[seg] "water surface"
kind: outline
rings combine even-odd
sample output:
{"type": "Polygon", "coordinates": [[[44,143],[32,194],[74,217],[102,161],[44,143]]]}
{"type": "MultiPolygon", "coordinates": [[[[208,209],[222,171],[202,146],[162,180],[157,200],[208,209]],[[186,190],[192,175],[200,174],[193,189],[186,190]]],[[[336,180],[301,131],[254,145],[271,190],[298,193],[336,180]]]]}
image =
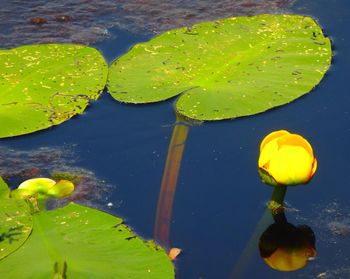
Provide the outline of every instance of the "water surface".
{"type": "MultiPolygon", "coordinates": [[[[327,35],[332,38],[335,55],[331,69],[319,86],[310,94],[290,104],[259,115],[233,120],[197,125],[190,128],[183,158],[174,205],[171,232],[171,244],[184,250],[176,262],[177,277],[186,279],[235,278],[234,273],[239,269],[241,278],[350,278],[349,260],[350,256],[350,215],[348,177],[350,166],[350,107],[350,97],[347,84],[350,61],[350,45],[348,33],[350,5],[346,0],[304,0],[287,7],[289,12],[309,15],[317,19],[327,35]],[[289,273],[283,273],[270,269],[260,257],[256,243],[249,242],[263,214],[273,189],[261,183],[256,170],[259,143],[266,134],[276,129],[284,129],[304,135],[313,145],[319,164],[315,177],[308,185],[289,189],[286,198],[290,209],[286,213],[289,223],[308,225],[315,232],[317,255],[305,268],[289,273]]],[[[108,193],[94,199],[94,205],[122,217],[137,233],[146,238],[152,238],[157,199],[168,147],[175,120],[172,100],[157,104],[137,106],[118,104],[105,92],[100,99],[92,104],[84,114],[56,127],[26,136],[1,140],[2,147],[17,150],[37,150],[42,147],[62,150],[73,146],[74,161],[64,161],[67,165],[91,171],[95,177],[109,187],[108,193]]],[[[109,38],[93,44],[102,51],[109,63],[124,52],[135,43],[149,39],[158,23],[151,22],[143,26],[150,32],[142,32],[133,25],[141,24],[134,20],[129,29],[118,25],[100,27],[108,32],[109,38]]],[[[175,0],[176,5],[193,12],[195,20],[201,20],[211,13],[199,14],[197,5],[175,0]]],[[[19,38],[8,44],[2,32],[1,48],[21,44],[19,38]]],[[[116,1],[125,6],[136,8],[138,1],[116,1]]],[[[165,13],[171,20],[173,11],[159,9],[159,14],[165,13]]],[[[139,1],[141,6],[151,5],[152,1],[139,1]]],[[[150,18],[152,13],[143,12],[141,18],[150,18]]],[[[224,12],[219,16],[229,16],[230,10],[223,8],[224,12]]],[[[5,11],[9,10],[14,4],[3,5],[5,11]]],[[[12,1],[25,6],[28,1],[12,1]]],[[[28,21],[27,15],[17,20],[28,21]]],[[[112,1],[102,1],[112,5],[112,1]]],[[[6,160],[2,160],[2,165],[6,165],[6,160]]],[[[266,6],[261,12],[268,11],[266,6]]],[[[87,43],[99,40],[95,38],[87,43]]],[[[25,43],[34,42],[28,39],[25,43]]],[[[221,1],[224,6],[229,4],[221,1]]]]}

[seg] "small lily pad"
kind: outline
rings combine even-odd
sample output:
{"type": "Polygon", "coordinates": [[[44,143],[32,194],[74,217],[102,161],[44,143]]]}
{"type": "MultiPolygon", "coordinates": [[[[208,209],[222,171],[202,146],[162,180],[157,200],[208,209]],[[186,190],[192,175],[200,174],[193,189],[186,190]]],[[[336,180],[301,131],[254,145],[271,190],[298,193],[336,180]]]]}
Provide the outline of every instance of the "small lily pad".
{"type": "Polygon", "coordinates": [[[69,196],[74,190],[74,185],[71,181],[67,180],[59,180],[53,187],[48,190],[47,195],[53,197],[57,198],[61,198],[69,196]]]}
{"type": "Polygon", "coordinates": [[[201,120],[220,120],[255,114],[288,103],[312,90],[320,82],[330,65],[332,53],[330,40],[324,36],[321,27],[310,17],[295,15],[258,15],[247,17],[236,17],[195,25],[189,28],[184,28],[168,31],[147,42],[135,45],[128,53],[114,61],[110,68],[108,80],[108,88],[113,98],[121,102],[132,103],[146,103],[162,101],[181,94],[176,104],[177,112],[190,118],[201,120]]]}
{"type": "Polygon", "coordinates": [[[30,191],[34,193],[44,193],[46,194],[50,188],[52,188],[56,183],[57,182],[49,178],[45,178],[41,177],[39,178],[34,178],[26,180],[19,185],[18,188],[19,189],[25,189],[30,191]]]}
{"type": "Polygon", "coordinates": [[[74,185],[71,181],[62,179],[57,182],[49,178],[45,178],[39,177],[41,178],[35,178],[29,179],[23,182],[19,185],[17,189],[11,192],[12,197],[15,197],[21,199],[25,199],[31,196],[35,196],[39,199],[45,199],[49,197],[61,198],[69,196],[74,190],[74,185]]]}
{"type": "Polygon", "coordinates": [[[44,44],[40,45],[23,46],[7,50],[0,50],[0,127],[0,138],[15,136],[38,131],[63,122],[75,115],[83,113],[90,101],[98,98],[106,83],[108,68],[103,56],[94,48],[77,45],[44,44]]]}

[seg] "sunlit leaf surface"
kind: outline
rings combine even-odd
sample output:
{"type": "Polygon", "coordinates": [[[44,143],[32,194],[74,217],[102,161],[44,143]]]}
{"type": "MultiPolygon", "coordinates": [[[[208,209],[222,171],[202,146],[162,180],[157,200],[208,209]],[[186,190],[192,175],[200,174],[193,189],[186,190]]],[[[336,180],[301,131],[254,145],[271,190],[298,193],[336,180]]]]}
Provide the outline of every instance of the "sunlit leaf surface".
{"type": "Polygon", "coordinates": [[[7,185],[2,178],[1,176],[0,178],[0,198],[7,198],[9,197],[9,193],[10,193],[9,189],[7,185]]]}
{"type": "Polygon", "coordinates": [[[182,93],[176,104],[177,111],[190,118],[202,120],[213,120],[228,119],[258,113],[289,102],[312,90],[320,81],[330,66],[332,54],[330,40],[324,36],[320,27],[309,17],[294,15],[260,15],[249,17],[236,17],[196,25],[190,28],[183,28],[167,32],[145,43],[136,45],[125,55],[114,61],[110,68],[108,87],[111,94],[118,101],[129,103],[145,103],[162,101],[182,93]]]}
{"type": "Polygon", "coordinates": [[[75,115],[82,113],[90,101],[98,98],[105,85],[108,69],[105,60],[96,49],[77,45],[52,45],[39,45],[25,46],[7,50],[0,50],[0,127],[0,137],[7,137],[25,134],[50,127],[61,123],[75,115]]]}
{"type": "Polygon", "coordinates": [[[76,279],[85,278],[158,278],[162,279],[174,278],[174,272],[172,264],[163,250],[152,243],[146,243],[137,237],[123,224],[121,219],[97,210],[71,203],[66,207],[52,211],[42,212],[34,215],[34,223],[33,232],[27,242],[15,253],[0,262],[0,274],[6,276],[1,278],[34,278],[38,279],[45,278],[72,278],[76,279]]]}
{"type": "MultiPolygon", "coordinates": [[[[8,195],[9,190],[5,182],[4,182],[0,176],[0,259],[2,259],[10,254],[16,250],[26,241],[30,234],[32,230],[33,222],[28,205],[23,200],[10,199],[8,195]]],[[[4,276],[0,273],[2,278],[4,276]]]]}

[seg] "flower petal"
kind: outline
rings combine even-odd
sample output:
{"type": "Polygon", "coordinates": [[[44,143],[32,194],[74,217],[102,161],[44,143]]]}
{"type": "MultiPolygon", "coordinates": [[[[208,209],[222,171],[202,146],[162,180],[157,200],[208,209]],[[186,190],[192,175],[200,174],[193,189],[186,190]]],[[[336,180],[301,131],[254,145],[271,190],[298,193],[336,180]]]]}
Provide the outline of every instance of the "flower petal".
{"type": "Polygon", "coordinates": [[[287,134],[289,135],[285,135],[279,138],[278,141],[279,146],[289,145],[292,146],[298,146],[302,147],[309,153],[311,157],[314,157],[313,151],[311,146],[307,140],[301,136],[296,134],[287,134]]]}
{"type": "Polygon", "coordinates": [[[262,142],[260,146],[260,152],[262,152],[262,150],[265,146],[265,145],[273,140],[282,136],[290,134],[288,131],[284,130],[280,130],[272,132],[265,137],[262,142]]]}
{"type": "Polygon", "coordinates": [[[285,185],[293,185],[301,183],[305,183],[309,181],[313,162],[314,158],[310,156],[309,152],[302,147],[298,146],[283,145],[278,152],[275,153],[270,160],[268,172],[279,183],[285,185]]]}
{"type": "Polygon", "coordinates": [[[260,153],[258,164],[259,168],[262,168],[268,171],[268,167],[266,166],[274,155],[278,152],[279,147],[277,141],[278,138],[275,138],[270,141],[264,144],[264,146],[260,153]]]}

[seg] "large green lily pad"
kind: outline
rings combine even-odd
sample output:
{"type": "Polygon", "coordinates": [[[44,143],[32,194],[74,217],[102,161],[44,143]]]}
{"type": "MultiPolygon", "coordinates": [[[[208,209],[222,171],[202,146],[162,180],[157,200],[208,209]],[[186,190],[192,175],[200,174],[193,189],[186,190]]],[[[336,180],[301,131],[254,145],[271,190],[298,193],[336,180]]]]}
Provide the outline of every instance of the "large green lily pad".
{"type": "MultiPolygon", "coordinates": [[[[29,206],[23,200],[11,199],[9,197],[9,190],[7,185],[0,176],[0,260],[7,256],[19,248],[26,241],[30,234],[32,230],[33,224],[32,216],[30,212],[29,206]]],[[[2,278],[3,275],[0,273],[2,278]]]]}
{"type": "Polygon", "coordinates": [[[66,207],[52,211],[42,212],[34,215],[34,224],[33,231],[29,239],[19,250],[0,262],[0,273],[2,278],[33,278],[38,279],[45,278],[72,278],[76,279],[101,278],[136,278],[158,278],[162,279],[174,278],[174,269],[164,250],[151,243],[146,243],[137,237],[123,224],[121,219],[97,210],[71,203],[66,207]]]}
{"type": "Polygon", "coordinates": [[[0,138],[21,135],[47,128],[61,123],[75,115],[82,113],[90,101],[98,98],[106,83],[108,68],[103,56],[94,48],[77,45],[46,44],[48,45],[39,45],[23,46],[7,50],[0,50],[0,134],[0,138]]]}
{"type": "Polygon", "coordinates": [[[262,112],[279,105],[285,104],[312,90],[320,81],[330,66],[332,54],[330,40],[324,36],[320,27],[311,17],[297,15],[260,15],[248,17],[235,17],[212,22],[201,23],[190,28],[182,28],[167,32],[147,42],[136,45],[126,54],[115,61],[110,67],[108,82],[109,91],[116,100],[128,103],[145,103],[161,101],[181,94],[176,104],[176,110],[181,114],[193,119],[206,120],[216,120],[233,118],[262,112]]]}

